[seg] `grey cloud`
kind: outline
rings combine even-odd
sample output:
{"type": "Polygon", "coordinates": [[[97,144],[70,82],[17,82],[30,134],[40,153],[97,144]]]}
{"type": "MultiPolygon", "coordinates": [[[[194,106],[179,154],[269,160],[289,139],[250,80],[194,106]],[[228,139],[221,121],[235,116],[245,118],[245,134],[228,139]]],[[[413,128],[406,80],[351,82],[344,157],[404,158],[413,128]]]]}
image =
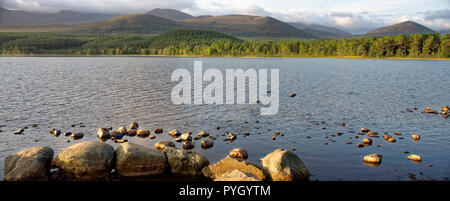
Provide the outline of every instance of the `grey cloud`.
{"type": "Polygon", "coordinates": [[[441,19],[450,20],[450,9],[443,9],[441,10],[429,11],[424,13],[424,19],[426,20],[430,20],[441,19]]]}
{"type": "Polygon", "coordinates": [[[2,0],[0,6],[12,9],[26,10],[44,12],[56,12],[62,10],[69,10],[83,12],[117,13],[141,13],[149,11],[155,8],[169,8],[181,10],[184,9],[195,9],[196,5],[194,1],[190,0],[173,0],[169,1],[165,0],[133,0],[121,1],[101,0],[27,0],[2,0]]]}
{"type": "Polygon", "coordinates": [[[334,12],[329,16],[336,17],[355,17],[355,15],[351,13],[343,12],[334,12]]]}

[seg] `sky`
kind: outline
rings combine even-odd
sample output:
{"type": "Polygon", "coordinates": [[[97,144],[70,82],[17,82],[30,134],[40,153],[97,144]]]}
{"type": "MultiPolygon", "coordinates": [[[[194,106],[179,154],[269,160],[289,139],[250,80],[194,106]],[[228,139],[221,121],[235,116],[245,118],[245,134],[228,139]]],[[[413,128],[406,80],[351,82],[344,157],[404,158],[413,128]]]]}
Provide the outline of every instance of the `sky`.
{"type": "Polygon", "coordinates": [[[180,10],[195,16],[202,15],[244,14],[273,17],[288,22],[302,22],[312,24],[320,24],[335,27],[353,33],[364,33],[373,29],[409,20],[422,24],[436,30],[443,30],[450,29],[450,0],[345,0],[0,0],[0,6],[11,9],[45,12],[57,12],[61,10],[70,10],[84,12],[117,13],[121,14],[144,13],[156,8],[168,8],[180,10]]]}

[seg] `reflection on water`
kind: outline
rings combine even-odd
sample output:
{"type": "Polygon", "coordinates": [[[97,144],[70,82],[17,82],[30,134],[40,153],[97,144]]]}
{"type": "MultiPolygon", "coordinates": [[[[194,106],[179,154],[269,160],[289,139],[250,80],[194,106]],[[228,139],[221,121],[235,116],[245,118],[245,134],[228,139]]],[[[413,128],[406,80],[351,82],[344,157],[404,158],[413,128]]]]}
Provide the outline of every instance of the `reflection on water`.
{"type": "MultiPolygon", "coordinates": [[[[48,146],[55,150],[55,155],[63,148],[81,141],[97,140],[96,133],[98,128],[111,126],[115,129],[135,121],[144,129],[162,128],[164,132],[156,135],[156,139],[131,137],[124,138],[148,147],[162,140],[173,140],[166,132],[177,128],[181,133],[192,132],[195,137],[199,131],[206,131],[217,138],[212,149],[202,149],[197,139],[194,150],[207,156],[214,163],[225,157],[232,149],[242,147],[249,151],[249,161],[259,163],[259,158],[278,148],[295,148],[294,152],[300,156],[313,175],[311,179],[328,180],[409,180],[408,174],[422,174],[426,178],[444,179],[450,176],[450,153],[449,120],[437,115],[420,113],[426,107],[439,110],[441,106],[450,104],[448,61],[390,60],[313,59],[291,58],[203,58],[203,69],[216,68],[224,72],[226,68],[280,68],[280,106],[278,115],[260,116],[260,105],[255,104],[241,105],[173,105],[170,99],[170,92],[175,83],[170,82],[170,75],[177,68],[193,69],[193,62],[199,58],[105,57],[12,58],[0,57],[0,136],[0,177],[3,177],[4,157],[31,146],[48,146]],[[401,132],[405,139],[396,138],[396,143],[390,143],[382,138],[371,138],[374,145],[360,148],[356,146],[364,137],[355,138],[361,128],[368,128],[372,131],[391,135],[395,132],[401,132]],[[373,153],[383,155],[383,164],[377,167],[364,165],[363,156],[373,153]],[[52,128],[86,135],[78,141],[62,135],[55,137],[48,132],[52,128]],[[411,163],[403,152],[410,152],[421,156],[423,160],[421,164],[411,163]],[[237,133],[237,139],[232,142],[222,140],[224,132],[237,133]],[[24,126],[29,126],[21,136],[12,134],[24,126]],[[420,134],[420,141],[412,141],[411,134],[420,134]],[[277,131],[283,135],[272,138],[277,131]],[[289,97],[289,93],[296,93],[296,97],[289,97]],[[249,135],[242,135],[246,131],[249,135]]],[[[110,140],[105,143],[118,146],[110,140]]],[[[181,143],[175,143],[177,147],[182,148],[181,143]]]]}

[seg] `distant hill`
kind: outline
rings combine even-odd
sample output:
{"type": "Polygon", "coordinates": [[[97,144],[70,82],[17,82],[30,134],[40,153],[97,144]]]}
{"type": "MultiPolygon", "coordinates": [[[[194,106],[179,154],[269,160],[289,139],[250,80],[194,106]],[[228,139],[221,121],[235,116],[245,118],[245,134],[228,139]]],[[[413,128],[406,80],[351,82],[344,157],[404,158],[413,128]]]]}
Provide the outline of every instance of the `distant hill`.
{"type": "Polygon", "coordinates": [[[256,36],[261,37],[285,37],[308,38],[315,38],[315,37],[288,24],[284,22],[278,20],[271,17],[266,17],[243,15],[225,15],[223,16],[217,16],[194,18],[178,21],[189,27],[196,29],[209,30],[223,33],[235,36],[239,36],[252,37],[256,36]]]}
{"type": "Polygon", "coordinates": [[[183,20],[187,19],[194,18],[194,16],[188,14],[177,10],[171,9],[161,9],[157,8],[145,13],[148,14],[156,16],[173,20],[183,20]]]}
{"type": "Polygon", "coordinates": [[[333,27],[331,27],[315,24],[309,24],[298,22],[293,22],[289,24],[309,34],[317,37],[318,38],[337,38],[350,37],[353,35],[352,34],[333,27]]]}
{"type": "Polygon", "coordinates": [[[0,8],[0,25],[19,25],[17,24],[26,25],[37,25],[60,24],[79,24],[93,22],[110,18],[119,15],[117,14],[112,14],[90,13],[86,13],[70,11],[65,11],[65,10],[55,13],[45,13],[33,12],[18,10],[9,10],[4,8],[0,8]]]}
{"type": "Polygon", "coordinates": [[[97,22],[86,24],[77,25],[70,29],[69,32],[78,33],[87,33],[106,34],[125,33],[148,34],[160,34],[174,29],[187,28],[183,25],[172,20],[152,15],[142,14],[133,14],[127,15],[120,16],[97,22]]]}
{"type": "Polygon", "coordinates": [[[96,33],[100,34],[119,33],[160,34],[175,29],[189,29],[206,30],[218,32],[234,36],[241,36],[252,37],[256,36],[263,37],[285,37],[308,38],[314,38],[314,36],[308,34],[288,24],[270,17],[264,17],[241,15],[231,15],[212,17],[207,17],[193,18],[177,21],[148,14],[135,14],[116,17],[93,23],[77,25],[69,31],[76,33],[96,33]]]}
{"type": "Polygon", "coordinates": [[[366,35],[375,36],[376,36],[396,35],[401,34],[408,34],[406,35],[417,33],[433,33],[437,32],[427,27],[412,21],[406,21],[401,23],[400,23],[389,26],[383,27],[366,33],[366,35]]]}

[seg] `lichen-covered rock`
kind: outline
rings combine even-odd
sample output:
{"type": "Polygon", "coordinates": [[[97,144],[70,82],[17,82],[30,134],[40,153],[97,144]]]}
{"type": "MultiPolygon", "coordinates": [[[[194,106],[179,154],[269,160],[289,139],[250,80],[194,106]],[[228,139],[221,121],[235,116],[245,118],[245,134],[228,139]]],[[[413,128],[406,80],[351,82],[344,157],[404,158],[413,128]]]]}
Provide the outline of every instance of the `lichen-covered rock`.
{"type": "Polygon", "coordinates": [[[202,172],[204,176],[212,179],[215,179],[227,172],[237,169],[241,171],[246,173],[250,173],[260,180],[264,180],[266,177],[264,173],[259,166],[256,165],[251,163],[228,156],[226,158],[215,164],[210,165],[204,168],[203,168],[202,172]]]}
{"type": "Polygon", "coordinates": [[[235,169],[230,171],[229,171],[221,175],[215,179],[213,180],[216,181],[262,181],[260,180],[250,173],[245,173],[237,169],[235,169]]]}
{"type": "Polygon", "coordinates": [[[270,153],[261,159],[262,168],[265,173],[269,176],[271,180],[276,181],[290,181],[309,180],[309,171],[305,166],[302,161],[297,155],[292,152],[282,149],[278,149],[270,153]]]}
{"type": "Polygon", "coordinates": [[[106,180],[113,168],[114,151],[113,147],[105,143],[96,142],[92,141],[87,141],[76,144],[62,150],[57,156],[55,162],[56,165],[67,180],[106,180]]]}
{"type": "Polygon", "coordinates": [[[11,155],[5,158],[4,165],[4,181],[49,181],[49,176],[52,158],[53,158],[54,151],[47,147],[40,146],[27,149],[11,155]]]}
{"type": "Polygon", "coordinates": [[[116,158],[114,164],[115,170],[122,176],[148,176],[161,174],[165,172],[167,165],[167,161],[166,156],[162,153],[146,147],[133,143],[126,142],[121,144],[121,146],[117,147],[115,151],[115,156],[116,158]]]}
{"type": "Polygon", "coordinates": [[[204,156],[193,151],[189,151],[177,149],[172,147],[166,147],[163,151],[166,156],[172,173],[176,175],[193,176],[201,176],[202,170],[205,166],[209,165],[208,159],[204,156]]]}

